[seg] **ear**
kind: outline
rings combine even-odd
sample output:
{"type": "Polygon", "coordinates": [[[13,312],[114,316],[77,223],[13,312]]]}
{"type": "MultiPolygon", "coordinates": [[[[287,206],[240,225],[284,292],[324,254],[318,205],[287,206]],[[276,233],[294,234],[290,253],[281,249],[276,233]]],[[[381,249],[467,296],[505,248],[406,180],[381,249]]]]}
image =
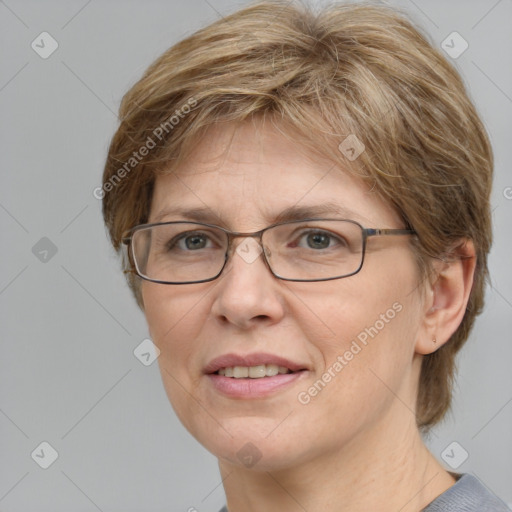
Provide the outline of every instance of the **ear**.
{"type": "Polygon", "coordinates": [[[476,263],[476,256],[473,242],[469,240],[461,240],[459,244],[450,252],[446,260],[439,260],[434,263],[435,271],[433,277],[429,282],[425,291],[425,296],[422,327],[419,332],[415,348],[416,352],[423,355],[432,353],[449,340],[452,335],[458,328],[464,316],[472,287],[476,263]]]}

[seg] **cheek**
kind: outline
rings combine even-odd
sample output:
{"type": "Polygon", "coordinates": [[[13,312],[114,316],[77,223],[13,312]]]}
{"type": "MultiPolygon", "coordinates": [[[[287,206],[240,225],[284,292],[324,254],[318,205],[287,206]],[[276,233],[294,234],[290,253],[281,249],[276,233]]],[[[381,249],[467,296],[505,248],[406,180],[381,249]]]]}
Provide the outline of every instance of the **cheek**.
{"type": "Polygon", "coordinates": [[[341,404],[351,410],[370,413],[391,398],[401,389],[413,389],[414,383],[410,370],[414,354],[414,348],[420,320],[421,303],[417,289],[417,277],[414,266],[404,262],[399,275],[373,271],[339,283],[333,282],[324,288],[316,295],[309,293],[307,303],[310,310],[318,312],[317,329],[313,329],[311,318],[297,315],[296,318],[303,318],[301,328],[312,342],[316,368],[315,380],[329,381],[324,388],[321,382],[316,387],[320,390],[313,400],[320,404],[326,400],[330,405],[324,410],[335,408],[341,404]],[[318,332],[327,332],[325,336],[319,337],[318,332]],[[366,275],[373,277],[366,280],[366,275]],[[325,301],[327,295],[330,301],[325,301]]]}
{"type": "Polygon", "coordinates": [[[361,344],[369,347],[371,340],[384,339],[389,340],[386,349],[392,349],[394,344],[407,343],[411,341],[406,334],[413,331],[418,322],[419,304],[416,288],[418,282],[409,275],[383,277],[381,272],[375,272],[369,279],[362,273],[349,279],[324,283],[320,286],[293,289],[300,301],[291,313],[308,339],[322,351],[338,353],[349,348],[350,343],[357,339],[361,344]]]}
{"type": "Polygon", "coordinates": [[[194,294],[181,292],[177,290],[171,290],[166,286],[149,282],[143,285],[142,292],[144,300],[146,319],[151,338],[160,351],[160,355],[158,359],[162,372],[165,369],[181,381],[188,378],[194,354],[194,340],[198,338],[203,321],[200,317],[201,297],[194,294]]]}
{"type": "Polygon", "coordinates": [[[171,290],[165,286],[149,282],[143,285],[142,292],[144,300],[146,320],[152,340],[160,351],[158,362],[165,391],[172,406],[179,419],[189,431],[194,429],[189,419],[202,416],[201,408],[196,409],[196,402],[190,398],[197,384],[194,380],[195,373],[190,370],[197,367],[197,348],[193,342],[199,337],[202,322],[201,313],[201,295],[180,292],[179,290],[171,290]]]}
{"type": "Polygon", "coordinates": [[[142,295],[144,302],[144,306],[145,315],[149,330],[155,343],[160,343],[164,348],[169,342],[169,340],[177,340],[181,336],[175,336],[175,333],[179,332],[183,329],[188,329],[199,323],[192,320],[197,317],[197,312],[195,308],[198,304],[201,297],[191,293],[184,293],[171,285],[163,285],[145,281],[142,285],[142,295]]]}

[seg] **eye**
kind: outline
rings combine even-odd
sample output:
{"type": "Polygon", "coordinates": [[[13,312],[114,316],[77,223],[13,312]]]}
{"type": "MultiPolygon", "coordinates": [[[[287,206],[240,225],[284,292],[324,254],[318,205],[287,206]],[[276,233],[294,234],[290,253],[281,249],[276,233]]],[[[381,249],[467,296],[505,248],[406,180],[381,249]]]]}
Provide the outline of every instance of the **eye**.
{"type": "Polygon", "coordinates": [[[206,233],[200,232],[187,232],[176,236],[167,242],[166,247],[168,251],[178,250],[189,251],[194,251],[212,247],[212,241],[206,233]]]}
{"type": "Polygon", "coordinates": [[[348,245],[344,239],[329,232],[320,230],[310,230],[302,233],[299,237],[299,243],[294,245],[296,246],[303,247],[305,246],[300,244],[300,241],[305,240],[306,247],[312,249],[326,249],[335,246],[339,248],[347,247],[348,245]]]}

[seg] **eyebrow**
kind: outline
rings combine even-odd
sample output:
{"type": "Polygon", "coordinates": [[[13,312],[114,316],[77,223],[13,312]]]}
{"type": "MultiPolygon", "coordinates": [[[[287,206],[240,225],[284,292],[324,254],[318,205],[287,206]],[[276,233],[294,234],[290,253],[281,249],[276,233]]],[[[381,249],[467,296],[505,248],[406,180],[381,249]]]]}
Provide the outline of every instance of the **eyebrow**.
{"type": "MultiPolygon", "coordinates": [[[[371,221],[365,217],[342,205],[332,202],[326,202],[319,205],[299,206],[295,205],[285,209],[273,217],[267,218],[267,221],[271,224],[311,218],[318,218],[332,215],[338,218],[357,220],[372,224],[371,221]]],[[[189,220],[219,225],[224,228],[222,220],[211,208],[205,207],[188,208],[186,207],[174,207],[160,210],[152,222],[160,222],[167,218],[172,218],[173,220],[189,220]],[[180,217],[179,219],[175,219],[175,217],[180,217]]]]}

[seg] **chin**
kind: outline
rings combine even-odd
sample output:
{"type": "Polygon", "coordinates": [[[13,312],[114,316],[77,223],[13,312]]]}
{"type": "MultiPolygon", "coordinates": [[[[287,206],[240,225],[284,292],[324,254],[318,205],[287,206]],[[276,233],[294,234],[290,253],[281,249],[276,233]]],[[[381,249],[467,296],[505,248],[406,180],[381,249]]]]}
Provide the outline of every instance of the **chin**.
{"type": "Polygon", "coordinates": [[[217,453],[213,453],[220,461],[241,469],[249,471],[260,472],[279,471],[288,469],[299,464],[299,458],[292,455],[289,450],[284,450],[280,447],[274,446],[269,446],[268,442],[265,446],[248,441],[238,447],[232,446],[231,448],[217,451],[217,453]]]}
{"type": "Polygon", "coordinates": [[[205,448],[222,462],[241,468],[253,471],[274,471],[283,470],[295,466],[308,457],[304,449],[312,444],[297,432],[278,427],[279,432],[275,429],[282,419],[264,418],[259,421],[253,417],[242,418],[228,422],[223,422],[222,427],[216,423],[216,428],[204,428],[191,433],[205,448]]]}

